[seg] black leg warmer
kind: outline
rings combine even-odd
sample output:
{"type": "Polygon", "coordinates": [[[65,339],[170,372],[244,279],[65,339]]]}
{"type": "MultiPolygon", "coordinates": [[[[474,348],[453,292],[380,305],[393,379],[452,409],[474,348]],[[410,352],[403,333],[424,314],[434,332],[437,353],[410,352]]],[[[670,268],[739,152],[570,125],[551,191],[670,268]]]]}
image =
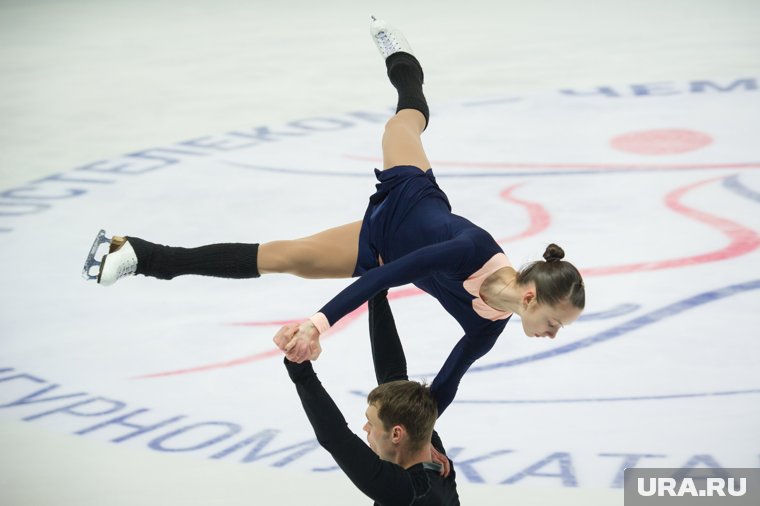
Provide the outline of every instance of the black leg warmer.
{"type": "Polygon", "coordinates": [[[197,275],[239,279],[260,277],[257,265],[257,255],[259,244],[244,244],[240,243],[216,244],[192,248],[171,247],[152,243],[135,237],[127,237],[138,258],[136,273],[160,279],[171,279],[177,276],[190,274],[197,275]]]}

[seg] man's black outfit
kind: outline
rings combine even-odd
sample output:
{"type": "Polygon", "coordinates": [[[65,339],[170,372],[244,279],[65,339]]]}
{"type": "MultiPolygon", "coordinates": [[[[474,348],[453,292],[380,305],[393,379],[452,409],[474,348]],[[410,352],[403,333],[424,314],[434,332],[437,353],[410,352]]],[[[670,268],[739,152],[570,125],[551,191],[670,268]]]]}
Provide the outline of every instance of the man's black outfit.
{"type": "MultiPolygon", "coordinates": [[[[343,416],[320,382],[309,361],[297,365],[285,359],[287,370],[295,385],[302,404],[319,442],[333,457],[339,466],[360,490],[375,501],[375,505],[390,506],[455,506],[460,504],[457,493],[453,465],[449,477],[443,478],[440,474],[441,465],[430,462],[419,463],[407,469],[391,462],[380,459],[357,435],[350,431],[343,416]]],[[[387,298],[387,291],[383,291],[368,301],[369,307],[370,336],[376,376],[379,384],[397,380],[408,380],[405,357],[387,298]]],[[[432,444],[441,453],[446,454],[438,434],[433,432],[432,444]]]]}

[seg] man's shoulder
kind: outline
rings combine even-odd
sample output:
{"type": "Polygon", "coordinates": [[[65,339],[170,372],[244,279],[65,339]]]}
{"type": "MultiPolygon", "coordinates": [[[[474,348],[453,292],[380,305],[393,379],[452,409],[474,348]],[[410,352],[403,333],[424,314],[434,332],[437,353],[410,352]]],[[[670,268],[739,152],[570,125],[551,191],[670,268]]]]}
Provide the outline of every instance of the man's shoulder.
{"type": "Polygon", "coordinates": [[[450,505],[454,506],[459,505],[458,493],[456,488],[455,475],[453,469],[449,476],[445,478],[440,475],[440,468],[429,463],[423,463],[412,467],[408,470],[415,490],[415,499],[412,505],[417,506],[433,506],[450,505]]]}

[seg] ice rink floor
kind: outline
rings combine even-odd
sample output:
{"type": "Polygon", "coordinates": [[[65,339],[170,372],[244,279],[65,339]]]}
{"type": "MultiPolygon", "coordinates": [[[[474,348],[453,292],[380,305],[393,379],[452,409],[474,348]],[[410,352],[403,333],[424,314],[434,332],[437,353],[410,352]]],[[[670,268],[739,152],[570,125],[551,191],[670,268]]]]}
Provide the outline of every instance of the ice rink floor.
{"type": "MultiPolygon", "coordinates": [[[[457,212],[490,231],[516,266],[538,258],[549,241],[561,245],[587,281],[587,306],[583,317],[553,340],[527,339],[515,317],[493,350],[471,368],[437,427],[456,465],[463,504],[623,504],[622,473],[626,467],[760,467],[760,345],[757,340],[760,275],[760,34],[760,4],[751,1],[537,2],[287,2],[3,2],[0,6],[0,146],[0,272],[0,502],[10,505],[243,504],[368,504],[317,444],[270,338],[283,322],[308,318],[350,280],[308,280],[276,275],[241,282],[188,276],[165,282],[138,277],[106,289],[81,279],[82,262],[98,229],[186,247],[218,242],[258,242],[299,237],[361,218],[375,182],[372,169],[381,163],[380,137],[396,98],[367,30],[371,13],[403,28],[424,67],[432,118],[423,140],[438,180],[457,212]]],[[[374,385],[364,306],[331,330],[315,368],[354,430],[361,434],[366,394],[374,385]]],[[[412,377],[431,381],[462,331],[432,298],[407,285],[390,291],[412,377]]]]}

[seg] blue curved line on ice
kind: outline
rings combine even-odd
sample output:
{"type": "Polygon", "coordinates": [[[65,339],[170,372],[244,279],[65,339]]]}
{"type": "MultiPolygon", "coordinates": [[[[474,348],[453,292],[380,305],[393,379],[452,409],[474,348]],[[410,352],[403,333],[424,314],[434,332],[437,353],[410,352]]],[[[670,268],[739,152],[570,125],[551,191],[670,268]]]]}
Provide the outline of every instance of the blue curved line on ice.
{"type": "Polygon", "coordinates": [[[509,400],[469,400],[453,401],[466,404],[538,404],[561,403],[613,402],[624,401],[668,400],[675,399],[728,396],[752,394],[760,394],[760,388],[757,389],[753,389],[726,391],[691,393],[668,394],[644,396],[632,396],[589,398],[567,399],[561,399],[509,400]]]}
{"type": "Polygon", "coordinates": [[[641,305],[626,303],[628,304],[622,304],[613,307],[607,310],[595,313],[583,314],[576,320],[577,322],[601,320],[622,316],[633,312],[640,309],[641,305]]]}
{"type": "MultiPolygon", "coordinates": [[[[468,404],[544,404],[567,403],[590,403],[632,401],[663,400],[729,396],[753,394],[760,394],[760,388],[754,389],[710,392],[667,394],[642,396],[630,396],[587,398],[551,399],[516,399],[494,400],[454,400],[453,403],[468,404]]],[[[350,391],[351,394],[363,397],[367,396],[367,392],[357,391],[350,391]]]]}
{"type": "Polygon", "coordinates": [[[738,175],[734,175],[729,177],[725,179],[723,183],[724,187],[736,194],[743,197],[747,198],[756,202],[760,202],[760,194],[752,190],[740,182],[738,175]]]}

